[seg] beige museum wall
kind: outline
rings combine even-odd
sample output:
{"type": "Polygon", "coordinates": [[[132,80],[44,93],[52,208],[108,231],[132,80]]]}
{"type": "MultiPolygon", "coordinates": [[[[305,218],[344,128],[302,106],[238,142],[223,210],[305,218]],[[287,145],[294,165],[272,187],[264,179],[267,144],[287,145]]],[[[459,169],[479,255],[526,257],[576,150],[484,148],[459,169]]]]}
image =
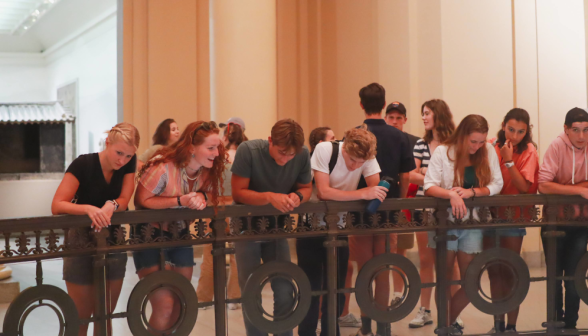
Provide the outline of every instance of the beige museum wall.
{"type": "MultiPolygon", "coordinates": [[[[124,1],[124,119],[136,124],[143,136],[142,150],[148,146],[148,141],[157,124],[166,117],[174,117],[182,127],[193,120],[212,118],[220,122],[233,115],[245,118],[249,138],[266,138],[275,120],[290,117],[300,122],[307,135],[314,126],[330,125],[340,139],[345,130],[362,123],[363,115],[359,105],[358,90],[373,81],[382,83],[387,90],[387,102],[402,101],[407,107],[409,120],[406,130],[419,136],[423,131],[420,113],[421,103],[432,98],[443,98],[449,103],[457,123],[469,113],[483,114],[490,123],[490,136],[494,136],[505,113],[513,107],[524,107],[531,115],[534,135],[541,155],[560,131],[566,111],[575,106],[587,107],[585,0],[442,0],[411,1],[407,0],[258,0],[251,2],[232,0],[176,0],[173,7],[154,0],[124,1]]],[[[523,247],[530,254],[541,249],[538,233],[531,229],[523,247]]]]}

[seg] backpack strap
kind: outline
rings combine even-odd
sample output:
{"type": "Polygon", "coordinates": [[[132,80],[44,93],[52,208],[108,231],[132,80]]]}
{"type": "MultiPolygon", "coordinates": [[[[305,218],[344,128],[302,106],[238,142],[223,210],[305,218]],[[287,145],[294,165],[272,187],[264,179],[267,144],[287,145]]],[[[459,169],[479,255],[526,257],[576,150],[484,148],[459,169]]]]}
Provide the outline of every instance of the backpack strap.
{"type": "Polygon", "coordinates": [[[339,141],[334,140],[336,141],[331,141],[333,149],[329,164],[329,174],[331,174],[335,167],[338,159],[339,149],[339,141]]]}

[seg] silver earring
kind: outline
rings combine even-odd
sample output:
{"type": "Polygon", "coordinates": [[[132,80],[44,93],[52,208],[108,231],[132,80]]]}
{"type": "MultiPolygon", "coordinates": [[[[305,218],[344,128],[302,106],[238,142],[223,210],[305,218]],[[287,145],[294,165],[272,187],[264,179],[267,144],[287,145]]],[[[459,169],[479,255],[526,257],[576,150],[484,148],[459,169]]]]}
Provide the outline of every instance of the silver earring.
{"type": "Polygon", "coordinates": [[[191,156],[193,158],[195,158],[195,154],[192,153],[191,156]]]}

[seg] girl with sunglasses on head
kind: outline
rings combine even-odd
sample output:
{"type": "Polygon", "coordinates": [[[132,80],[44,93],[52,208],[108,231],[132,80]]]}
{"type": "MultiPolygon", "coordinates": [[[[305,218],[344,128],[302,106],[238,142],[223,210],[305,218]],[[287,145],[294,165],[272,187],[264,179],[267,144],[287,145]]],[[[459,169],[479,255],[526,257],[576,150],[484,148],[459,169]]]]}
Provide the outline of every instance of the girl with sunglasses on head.
{"type": "MultiPolygon", "coordinates": [[[[157,155],[145,164],[138,175],[138,184],[135,199],[136,209],[160,209],[186,207],[202,211],[209,203],[215,207],[219,204],[227,155],[223,144],[219,136],[219,129],[215,123],[199,121],[188,125],[176,143],[159,151],[157,155]]],[[[148,323],[156,330],[165,330],[171,328],[178,319],[181,311],[177,297],[169,290],[161,289],[152,294],[150,300],[153,312],[148,323]]],[[[177,247],[164,250],[165,262],[165,269],[179,273],[190,280],[192,277],[194,262],[192,247],[177,247]]],[[[160,270],[160,249],[154,249],[134,252],[133,255],[137,273],[141,279],[160,270]]],[[[190,220],[151,223],[154,229],[150,230],[154,238],[162,235],[168,238],[172,237],[171,225],[178,227],[180,237],[190,234],[189,230],[190,220]]],[[[140,228],[136,234],[143,235],[140,228]]]]}

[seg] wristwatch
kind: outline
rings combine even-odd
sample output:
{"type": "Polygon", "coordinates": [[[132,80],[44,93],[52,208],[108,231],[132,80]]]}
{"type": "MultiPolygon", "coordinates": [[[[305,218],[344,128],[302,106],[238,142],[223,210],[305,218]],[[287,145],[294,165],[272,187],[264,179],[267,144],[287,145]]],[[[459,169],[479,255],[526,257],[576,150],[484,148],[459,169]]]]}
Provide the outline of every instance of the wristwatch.
{"type": "Polygon", "coordinates": [[[506,168],[510,168],[514,166],[515,165],[513,161],[508,161],[510,162],[507,162],[504,164],[506,168]]]}
{"type": "Polygon", "coordinates": [[[293,192],[300,198],[300,202],[302,202],[304,198],[302,194],[298,191],[293,192]]]}
{"type": "Polygon", "coordinates": [[[115,209],[113,210],[116,211],[117,211],[119,207],[119,205],[117,201],[115,200],[109,200],[106,202],[111,203],[113,204],[115,209]]]}

